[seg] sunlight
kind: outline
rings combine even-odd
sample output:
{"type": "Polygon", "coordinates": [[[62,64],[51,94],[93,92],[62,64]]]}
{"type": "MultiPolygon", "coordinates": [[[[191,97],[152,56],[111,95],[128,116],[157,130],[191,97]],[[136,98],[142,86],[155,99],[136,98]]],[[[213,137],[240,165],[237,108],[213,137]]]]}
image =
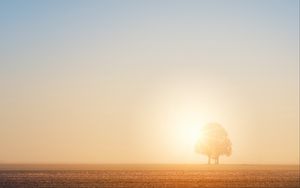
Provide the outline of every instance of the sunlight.
{"type": "Polygon", "coordinates": [[[183,128],[182,129],[182,137],[184,141],[186,144],[186,145],[194,147],[195,144],[200,137],[201,133],[200,135],[200,126],[202,125],[194,124],[190,124],[192,125],[188,125],[183,128]]]}
{"type": "Polygon", "coordinates": [[[189,113],[187,114],[182,114],[181,118],[178,118],[176,124],[175,128],[176,127],[175,131],[177,143],[178,146],[181,146],[181,150],[186,151],[193,151],[196,143],[198,139],[199,139],[201,135],[200,133],[201,127],[204,123],[201,117],[196,113],[189,113]]]}

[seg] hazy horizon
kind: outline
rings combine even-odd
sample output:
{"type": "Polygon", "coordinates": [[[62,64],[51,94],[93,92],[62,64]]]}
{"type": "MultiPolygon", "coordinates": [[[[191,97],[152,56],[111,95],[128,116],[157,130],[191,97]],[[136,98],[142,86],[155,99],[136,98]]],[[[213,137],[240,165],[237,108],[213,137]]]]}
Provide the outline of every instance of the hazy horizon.
{"type": "MultiPolygon", "coordinates": [[[[104,163],[90,162],[92,163],[76,162],[71,163],[65,162],[6,162],[4,161],[0,162],[0,168],[1,170],[1,165],[16,166],[16,167],[25,165],[26,166],[30,167],[31,166],[44,166],[42,165],[50,166],[54,166],[58,165],[65,166],[73,166],[71,165],[78,166],[85,166],[83,165],[91,166],[95,165],[96,166],[131,166],[129,165],[138,166],[142,166],[144,165],[149,166],[154,165],[154,166],[158,165],[158,166],[181,165],[191,165],[208,166],[207,162],[206,160],[194,163],[165,163],[167,162],[161,163],[123,163],[104,163]]],[[[236,166],[234,165],[241,166],[269,166],[299,166],[299,163],[233,163],[221,162],[223,163],[217,165],[231,165],[236,166]]],[[[210,164],[210,166],[218,166],[214,164],[213,164],[210,164]]]]}
{"type": "Polygon", "coordinates": [[[205,164],[208,157],[195,153],[195,146],[201,126],[211,122],[217,122],[225,128],[232,143],[232,153],[231,157],[221,156],[220,164],[299,164],[299,0],[281,1],[238,1],[234,0],[222,1],[190,1],[137,1],[133,0],[123,1],[20,1],[0,1],[0,146],[1,150],[0,163],[70,163],[127,164],[205,164]]]}

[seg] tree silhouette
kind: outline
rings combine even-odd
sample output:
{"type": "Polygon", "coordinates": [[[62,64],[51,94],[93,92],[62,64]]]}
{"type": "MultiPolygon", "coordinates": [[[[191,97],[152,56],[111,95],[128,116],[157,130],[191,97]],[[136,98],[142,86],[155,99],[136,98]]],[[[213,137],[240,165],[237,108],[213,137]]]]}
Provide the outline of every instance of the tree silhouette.
{"type": "Polygon", "coordinates": [[[230,156],[232,151],[231,145],[231,141],[229,139],[226,131],[220,124],[216,123],[209,123],[202,127],[201,131],[201,135],[199,139],[196,144],[195,151],[198,153],[203,154],[208,156],[208,164],[212,163],[211,162],[211,158],[215,160],[215,164],[219,164],[219,156],[223,155],[230,156]]]}

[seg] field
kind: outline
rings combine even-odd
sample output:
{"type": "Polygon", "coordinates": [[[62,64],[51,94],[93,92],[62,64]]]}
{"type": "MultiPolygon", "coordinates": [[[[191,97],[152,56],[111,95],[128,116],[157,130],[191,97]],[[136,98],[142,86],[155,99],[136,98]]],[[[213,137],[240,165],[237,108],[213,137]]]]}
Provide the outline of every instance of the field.
{"type": "Polygon", "coordinates": [[[206,165],[0,165],[0,187],[10,187],[15,188],[22,187],[94,187],[109,188],[113,187],[120,188],[144,188],[157,188],[162,188],[209,187],[213,188],[222,187],[266,187],[273,188],[280,187],[285,188],[300,187],[299,182],[299,166],[295,165],[213,165],[210,166],[206,165]]]}

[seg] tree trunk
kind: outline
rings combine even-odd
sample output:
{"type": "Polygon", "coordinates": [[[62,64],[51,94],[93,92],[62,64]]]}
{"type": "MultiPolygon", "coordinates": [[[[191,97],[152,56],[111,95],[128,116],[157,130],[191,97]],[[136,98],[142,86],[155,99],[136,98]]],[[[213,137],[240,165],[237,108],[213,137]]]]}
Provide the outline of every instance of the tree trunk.
{"type": "Polygon", "coordinates": [[[215,164],[219,164],[219,157],[218,155],[215,159],[215,164]]]}
{"type": "Polygon", "coordinates": [[[211,162],[211,156],[208,156],[208,163],[210,166],[211,162]]]}

